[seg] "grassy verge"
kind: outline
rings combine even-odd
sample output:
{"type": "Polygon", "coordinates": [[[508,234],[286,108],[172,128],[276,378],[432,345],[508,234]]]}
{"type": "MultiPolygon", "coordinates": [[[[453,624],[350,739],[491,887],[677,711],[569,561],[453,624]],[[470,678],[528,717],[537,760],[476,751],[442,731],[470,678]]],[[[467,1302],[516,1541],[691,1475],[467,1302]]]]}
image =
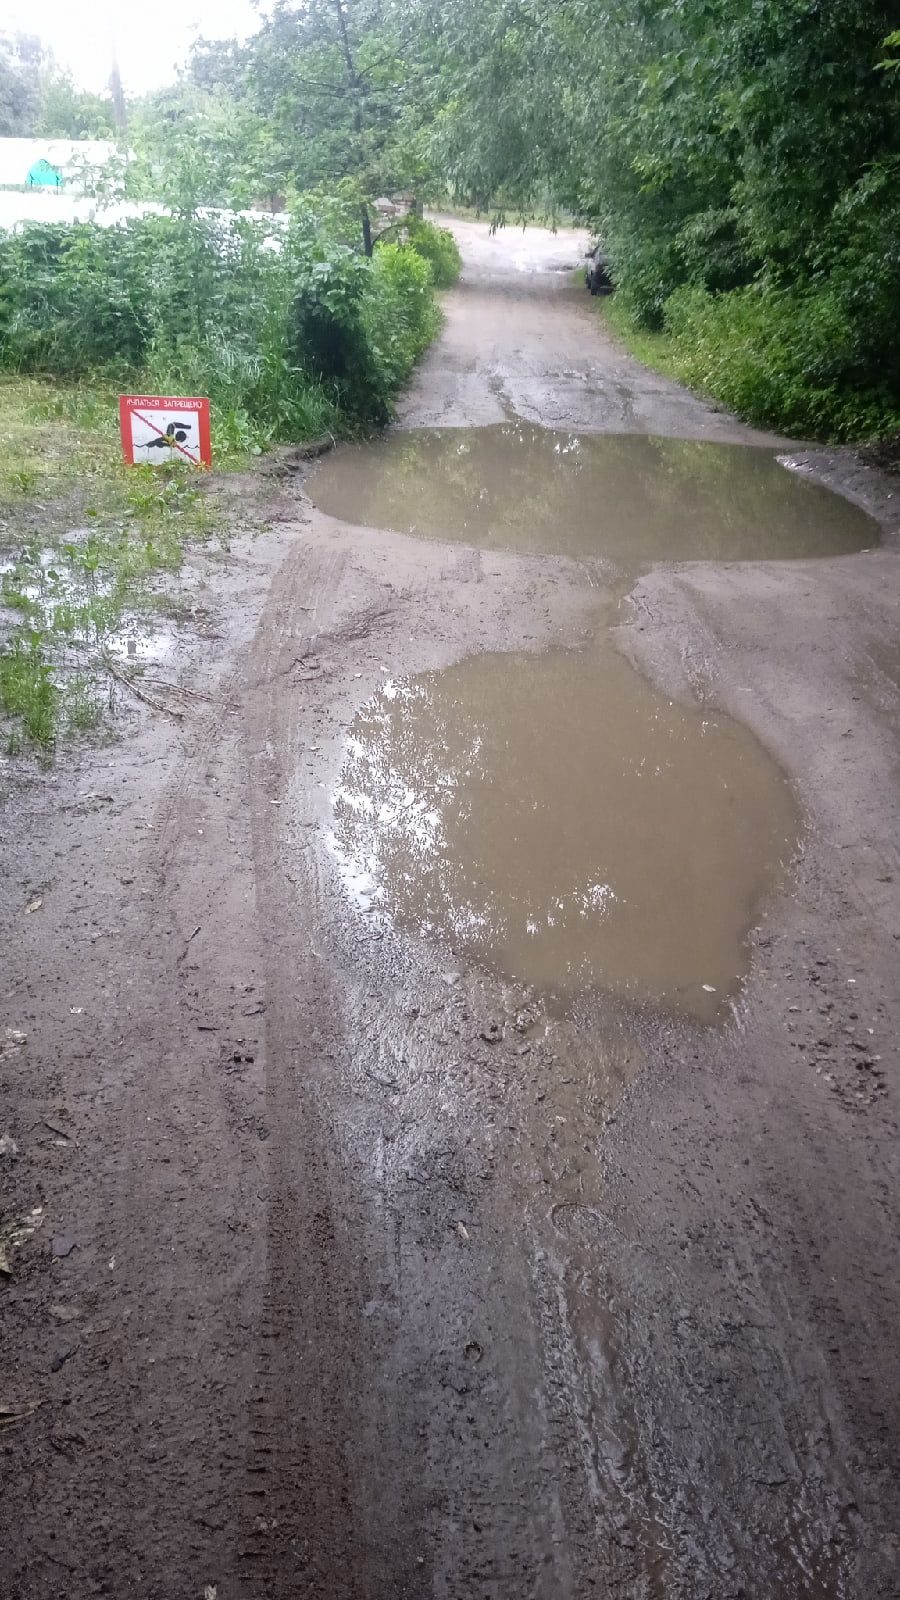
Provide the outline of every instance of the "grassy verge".
{"type": "Polygon", "coordinates": [[[101,386],[0,379],[0,740],[11,754],[30,741],[47,755],[61,738],[102,723],[112,681],[104,664],[154,627],[175,602],[161,580],[181,567],[186,544],[209,540],[222,523],[216,485],[187,466],[126,467],[120,456],[116,395],[101,386]]]}
{"type": "Polygon", "coordinates": [[[222,468],[279,444],[365,432],[390,418],[394,398],[441,325],[433,285],[453,275],[458,259],[453,239],[428,225],[416,224],[414,245],[382,242],[371,261],[359,254],[346,205],[297,206],[286,230],[236,217],[189,214],[141,218],[120,228],[42,223],[0,236],[0,366],[10,377],[0,381],[0,716],[0,737],[15,745],[29,738],[48,751],[60,736],[102,717],[103,662],[111,684],[119,674],[108,666],[126,625],[133,629],[147,610],[167,603],[162,575],[179,569],[185,546],[234,520],[221,512],[222,468]],[[211,480],[184,463],[126,469],[118,454],[116,386],[143,393],[206,394],[211,402],[216,468],[211,480]]]}
{"type": "Polygon", "coordinates": [[[651,332],[641,327],[630,313],[621,299],[614,295],[608,295],[595,301],[609,327],[635,357],[645,365],[679,381],[686,381],[673,341],[668,334],[651,332]]]}
{"type": "Polygon", "coordinates": [[[607,323],[637,359],[734,412],[751,423],[798,436],[833,442],[857,442],[893,436],[900,428],[900,410],[890,387],[850,381],[841,319],[826,301],[809,296],[765,295],[752,288],[714,296],[697,289],[681,289],[666,304],[664,330],[654,333],[643,328],[623,294],[600,301],[607,323]]]}

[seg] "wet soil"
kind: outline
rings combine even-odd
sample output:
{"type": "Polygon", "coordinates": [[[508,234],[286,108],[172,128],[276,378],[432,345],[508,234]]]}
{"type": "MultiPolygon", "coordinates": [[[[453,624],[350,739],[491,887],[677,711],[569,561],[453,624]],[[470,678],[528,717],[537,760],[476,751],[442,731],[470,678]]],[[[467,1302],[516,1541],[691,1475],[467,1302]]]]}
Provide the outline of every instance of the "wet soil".
{"type": "MultiPolygon", "coordinates": [[[[197,557],[204,631],[165,664],[192,692],[178,721],[123,702],[115,744],[82,749],[44,773],[4,767],[0,878],[4,938],[0,1026],[0,1246],[2,1581],[12,1600],[139,1593],[154,1600],[216,1592],[217,1600],[663,1597],[667,1600],[886,1600],[900,1591],[898,1284],[898,680],[895,481],[846,453],[793,450],[798,469],[845,492],[879,521],[881,548],[823,559],[653,565],[616,604],[596,563],[367,530],[312,509],[298,480],[259,480],[269,531],[234,540],[229,561],[197,557]],[[715,1025],[591,990],[551,1006],[534,985],[489,973],[463,952],[361,912],[348,898],[327,839],[349,728],[385,684],[442,672],[481,653],[586,650],[611,628],[616,650],[684,713],[747,728],[788,776],[805,816],[803,854],[749,936],[750,971],[732,1011],[715,1025]]],[[[402,422],[416,429],[523,421],[573,431],[646,433],[781,448],[642,369],[616,349],[569,275],[583,240],[457,225],[468,265],[447,306],[447,327],[403,402],[402,422]]]]}

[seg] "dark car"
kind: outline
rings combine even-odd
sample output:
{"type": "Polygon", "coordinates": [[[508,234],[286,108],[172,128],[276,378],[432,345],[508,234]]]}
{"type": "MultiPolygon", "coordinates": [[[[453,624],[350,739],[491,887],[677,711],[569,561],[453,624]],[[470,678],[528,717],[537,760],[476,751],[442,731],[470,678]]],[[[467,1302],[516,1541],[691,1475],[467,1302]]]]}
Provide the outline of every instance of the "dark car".
{"type": "Polygon", "coordinates": [[[613,285],[610,273],[610,260],[601,244],[588,253],[587,265],[585,271],[585,284],[592,295],[607,294],[612,292],[613,285]]]}

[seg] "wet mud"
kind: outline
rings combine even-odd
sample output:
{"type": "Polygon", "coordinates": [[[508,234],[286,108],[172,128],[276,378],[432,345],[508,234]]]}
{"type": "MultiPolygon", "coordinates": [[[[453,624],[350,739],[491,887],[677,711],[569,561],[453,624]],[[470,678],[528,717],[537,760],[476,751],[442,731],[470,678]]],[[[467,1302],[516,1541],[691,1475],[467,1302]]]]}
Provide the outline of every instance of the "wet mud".
{"type": "Polygon", "coordinates": [[[799,822],[788,784],[751,734],[728,718],[675,704],[660,695],[607,644],[582,653],[482,655],[436,674],[384,684],[353,720],[334,804],[332,843],[346,885],[357,906],[406,928],[422,929],[455,955],[550,994],[602,989],[711,1020],[737,990],[748,963],[747,933],[780,886],[798,843],[799,822]]]}
{"type": "Polygon", "coordinates": [[[310,494],[320,508],[342,521],[487,548],[607,560],[630,574],[658,561],[794,559],[833,556],[878,545],[881,535],[874,519],[839,495],[784,468],[772,450],[744,445],[633,434],[582,434],[508,423],[484,427],[395,431],[367,444],[346,445],[329,455],[310,476],[310,494]]]}
{"type": "MultiPolygon", "coordinates": [[[[654,436],[748,448],[773,485],[752,504],[778,524],[792,483],[771,453],[851,494],[846,554],[672,564],[640,541],[671,495],[686,540],[685,473],[661,467],[632,535],[650,571],[535,546],[417,537],[318,511],[293,473],[259,475],[259,532],[229,531],[228,561],[196,555],[203,623],[179,629],[164,675],[186,687],[177,720],[123,696],[112,743],[78,745],[45,772],[0,764],[0,1009],[0,1395],[0,1589],[5,1600],[215,1595],[220,1600],[889,1600],[900,1592],[899,991],[900,794],[896,484],[842,451],[815,452],[754,432],[629,359],[606,334],[595,303],[570,283],[586,239],[456,223],[467,263],[440,338],[399,405],[401,430],[544,425],[562,435],[654,436]],[[641,1004],[599,986],[551,993],[457,934],[454,907],[500,904],[521,944],[519,842],[550,860],[539,905],[629,872],[627,886],[651,881],[636,846],[647,779],[628,766],[637,727],[651,747],[697,792],[694,818],[683,804],[662,872],[714,874],[707,803],[731,843],[721,866],[730,891],[699,910],[700,962],[744,974],[717,1026],[678,1006],[641,1004]],[[373,837],[355,801],[335,820],[335,791],[397,800],[416,744],[452,852],[444,900],[414,855],[373,837]],[[342,830],[396,905],[351,903],[328,835],[342,830]],[[802,849],[784,881],[777,871],[784,772],[804,814],[802,849]],[[585,792],[609,782],[633,798],[617,835],[585,792]],[[582,733],[610,695],[612,770],[582,733]],[[878,517],[881,546],[856,553],[855,505],[878,517]],[[526,718],[557,761],[527,760],[526,718]],[[587,874],[584,848],[616,854],[610,869],[587,874]]],[[[540,955],[548,969],[598,958],[578,915],[540,955]]],[[[729,496],[702,468],[693,504],[712,542],[729,496]]],[[[670,818],[650,813],[653,854],[670,818]]]]}

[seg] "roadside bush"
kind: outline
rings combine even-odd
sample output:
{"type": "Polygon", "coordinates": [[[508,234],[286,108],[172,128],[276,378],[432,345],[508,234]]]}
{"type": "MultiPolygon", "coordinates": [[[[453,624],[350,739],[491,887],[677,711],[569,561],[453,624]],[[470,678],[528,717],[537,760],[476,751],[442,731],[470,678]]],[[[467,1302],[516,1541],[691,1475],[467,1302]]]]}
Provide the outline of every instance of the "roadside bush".
{"type": "Polygon", "coordinates": [[[411,246],[385,245],[376,252],[372,264],[372,290],[365,303],[364,317],[367,340],[375,355],[384,395],[390,395],[405,381],[417,360],[433,339],[440,324],[440,316],[431,291],[432,277],[428,262],[411,246]]]}
{"type": "Polygon", "coordinates": [[[460,253],[455,239],[450,231],[422,219],[412,220],[407,225],[408,245],[431,266],[432,284],[437,288],[447,288],[455,284],[461,272],[462,264],[460,253]]]}
{"type": "Polygon", "coordinates": [[[78,379],[89,375],[158,392],[189,389],[210,395],[219,447],[264,448],[273,441],[386,421],[393,392],[438,327],[428,266],[414,250],[385,247],[370,262],[304,209],[288,228],[224,215],[151,216],[106,229],[93,224],[33,225],[0,237],[0,369],[78,379]]]}
{"type": "Polygon", "coordinates": [[[373,290],[373,269],[371,263],[345,245],[333,247],[326,252],[316,241],[304,240],[290,256],[295,291],[289,309],[289,347],[291,362],[321,384],[336,404],[351,420],[382,423],[388,415],[388,397],[379,366],[378,355],[368,335],[364,307],[373,290]]]}
{"type": "Polygon", "coordinates": [[[47,371],[64,377],[118,362],[123,370],[140,363],[145,352],[148,330],[147,319],[134,304],[128,258],[132,236],[125,230],[102,230],[83,223],[70,226],[37,224],[0,240],[0,360],[5,367],[21,371],[47,371]]]}
{"type": "Polygon", "coordinates": [[[642,330],[662,331],[660,342],[644,352],[648,358],[757,423],[804,435],[850,441],[889,434],[900,424],[900,208],[900,157],[877,162],[837,203],[818,238],[814,255],[803,274],[771,271],[741,286],[733,214],[723,211],[693,218],[667,245],[651,234],[641,242],[620,233],[612,243],[622,281],[612,319],[639,352],[648,339],[642,330]],[[692,280],[673,289],[671,284],[688,272],[692,280]]]}
{"type": "Polygon", "coordinates": [[[321,384],[292,366],[276,343],[250,349],[223,335],[211,334],[202,345],[157,346],[149,355],[140,386],[155,394],[201,393],[211,397],[215,453],[261,452],[279,440],[303,440],[341,431],[347,424],[334,397],[329,395],[321,384]]]}
{"type": "Polygon", "coordinates": [[[680,265],[677,246],[673,237],[663,237],[653,233],[632,232],[619,218],[597,228],[611,259],[617,299],[640,327],[655,331],[662,327],[666,299],[679,279],[680,265]]]}
{"type": "Polygon", "coordinates": [[[773,424],[795,434],[851,440],[869,437],[900,426],[900,407],[887,379],[878,382],[871,367],[860,368],[854,325],[848,322],[844,307],[830,282],[803,288],[779,289],[759,284],[715,296],[700,287],[683,287],[670,296],[664,307],[665,332],[671,337],[671,353],[677,375],[757,424],[773,424]]]}
{"type": "Polygon", "coordinates": [[[875,164],[834,209],[818,263],[817,280],[826,285],[846,328],[845,341],[848,352],[848,371],[854,380],[869,383],[876,379],[890,386],[895,397],[900,395],[900,156],[875,164]]]}

